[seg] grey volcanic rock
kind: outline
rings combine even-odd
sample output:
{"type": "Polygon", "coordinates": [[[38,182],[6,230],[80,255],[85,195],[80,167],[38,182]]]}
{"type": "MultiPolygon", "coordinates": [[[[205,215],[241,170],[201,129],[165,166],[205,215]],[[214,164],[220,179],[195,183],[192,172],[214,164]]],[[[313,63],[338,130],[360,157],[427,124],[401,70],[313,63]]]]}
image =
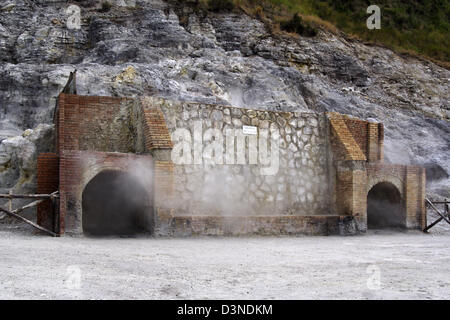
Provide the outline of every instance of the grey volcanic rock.
{"type": "MultiPolygon", "coordinates": [[[[35,193],[36,179],[37,155],[42,152],[49,152],[54,150],[53,141],[54,133],[54,126],[49,124],[40,124],[34,129],[27,129],[21,135],[5,139],[0,144],[0,193],[8,193],[10,190],[14,193],[35,193]]],[[[22,200],[14,200],[16,205],[20,204],[22,200]]],[[[0,205],[5,202],[2,198],[0,205]]]]}
{"type": "MultiPolygon", "coordinates": [[[[71,30],[66,27],[68,5],[59,1],[0,1],[0,9],[13,3],[0,13],[0,140],[20,134],[24,129],[33,128],[41,123],[51,123],[56,97],[65,83],[70,71],[77,69],[78,94],[90,95],[135,96],[152,95],[184,101],[225,104],[249,108],[294,111],[335,111],[386,123],[386,160],[400,163],[437,164],[448,174],[450,170],[450,156],[449,95],[450,72],[430,62],[396,54],[389,50],[378,46],[369,46],[322,31],[314,39],[270,34],[261,22],[242,14],[202,14],[188,7],[181,7],[173,1],[116,1],[117,6],[106,12],[100,12],[98,1],[76,1],[81,7],[81,30],[71,30]]],[[[11,186],[11,181],[18,178],[16,174],[0,180],[0,187],[11,186]]],[[[450,186],[446,177],[444,188],[450,186]]]]}

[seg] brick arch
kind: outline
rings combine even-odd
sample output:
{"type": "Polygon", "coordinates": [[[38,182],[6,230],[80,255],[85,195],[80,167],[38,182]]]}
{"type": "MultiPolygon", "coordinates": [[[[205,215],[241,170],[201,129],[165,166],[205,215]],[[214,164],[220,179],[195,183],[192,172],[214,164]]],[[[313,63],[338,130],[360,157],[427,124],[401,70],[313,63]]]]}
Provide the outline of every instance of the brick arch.
{"type": "MultiPolygon", "coordinates": [[[[82,165],[82,169],[80,174],[78,187],[76,191],[76,195],[77,219],[78,217],[77,225],[78,233],[83,233],[83,214],[82,203],[83,193],[87,185],[97,176],[103,172],[108,171],[118,171],[129,174],[133,178],[137,178],[140,182],[144,182],[140,178],[129,169],[132,169],[129,161],[142,161],[143,164],[152,166],[147,170],[151,170],[153,176],[153,160],[151,155],[139,156],[133,156],[129,154],[123,154],[119,156],[116,154],[112,154],[112,160],[104,157],[95,157],[89,158],[88,155],[82,165]]],[[[154,196],[153,179],[143,183],[143,187],[148,191],[148,195],[150,202],[153,202],[154,196]]],[[[104,156],[108,154],[104,153],[101,155],[104,156]]]]}
{"type": "Polygon", "coordinates": [[[84,169],[80,177],[80,181],[79,188],[77,192],[79,196],[78,198],[81,199],[81,194],[82,196],[83,191],[89,182],[99,174],[104,171],[112,170],[116,171],[120,171],[127,172],[127,168],[123,165],[111,164],[106,164],[99,162],[96,163],[84,169]]]}
{"type": "Polygon", "coordinates": [[[404,181],[400,178],[396,176],[387,174],[380,174],[382,175],[377,175],[372,177],[368,177],[368,181],[367,185],[366,196],[367,196],[371,189],[377,184],[385,182],[390,183],[396,187],[400,194],[403,200],[404,198],[404,181]]]}
{"type": "Polygon", "coordinates": [[[138,175],[133,173],[122,166],[117,166],[110,169],[96,170],[100,172],[92,178],[84,187],[80,198],[81,202],[81,225],[83,234],[94,235],[134,235],[142,233],[153,233],[155,223],[153,207],[152,193],[145,182],[141,181],[138,175]]]}
{"type": "MultiPolygon", "coordinates": [[[[103,171],[111,170],[127,172],[133,175],[130,169],[135,166],[135,164],[139,162],[142,166],[146,166],[146,169],[153,172],[153,159],[151,155],[133,156],[135,155],[127,154],[104,153],[101,155],[93,155],[90,159],[87,155],[85,162],[83,163],[79,181],[79,187],[77,192],[80,196],[87,184],[96,176],[103,171]],[[133,166],[129,166],[131,162],[133,166]]],[[[151,184],[150,183],[145,185],[150,188],[151,184]]]]}
{"type": "Polygon", "coordinates": [[[60,173],[63,178],[61,185],[61,208],[60,223],[62,232],[69,232],[75,234],[82,234],[82,197],[83,191],[88,183],[96,176],[103,171],[110,170],[127,172],[134,176],[133,170],[138,165],[142,165],[152,172],[150,173],[148,183],[144,181],[145,186],[149,191],[149,196],[152,201],[154,197],[153,180],[153,157],[150,155],[139,155],[119,153],[114,153],[85,151],[81,152],[67,152],[62,156],[60,173]]]}
{"type": "Polygon", "coordinates": [[[74,204],[76,208],[77,213],[76,218],[77,216],[76,227],[77,233],[82,234],[83,232],[83,227],[82,229],[83,221],[82,198],[83,192],[89,182],[102,172],[109,170],[120,171],[127,172],[127,167],[123,164],[110,164],[104,163],[101,158],[92,164],[83,166],[83,170],[81,170],[80,178],[78,186],[74,200],[74,204]]]}
{"type": "Polygon", "coordinates": [[[375,183],[369,190],[367,197],[367,228],[374,229],[397,228],[405,228],[407,224],[406,212],[404,202],[405,198],[402,193],[402,189],[400,184],[401,180],[396,177],[389,176],[391,177],[384,177],[384,180],[379,182],[371,182],[375,183]]]}

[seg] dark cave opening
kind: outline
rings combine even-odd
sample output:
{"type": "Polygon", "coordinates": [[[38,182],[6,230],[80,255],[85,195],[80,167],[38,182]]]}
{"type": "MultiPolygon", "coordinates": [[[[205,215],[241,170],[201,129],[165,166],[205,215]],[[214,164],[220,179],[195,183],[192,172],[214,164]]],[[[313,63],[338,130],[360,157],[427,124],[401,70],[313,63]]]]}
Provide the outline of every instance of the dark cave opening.
{"type": "Polygon", "coordinates": [[[152,207],[148,191],[133,177],[125,172],[112,170],[103,171],[97,175],[88,183],[83,191],[82,198],[82,220],[83,232],[88,235],[99,236],[117,235],[122,236],[129,236],[146,233],[152,233],[153,229],[153,218],[152,207]]]}
{"type": "Polygon", "coordinates": [[[376,184],[369,192],[367,199],[367,209],[368,229],[375,229],[398,228],[406,228],[406,219],[401,202],[401,195],[397,188],[393,184],[385,182],[376,184]]]}

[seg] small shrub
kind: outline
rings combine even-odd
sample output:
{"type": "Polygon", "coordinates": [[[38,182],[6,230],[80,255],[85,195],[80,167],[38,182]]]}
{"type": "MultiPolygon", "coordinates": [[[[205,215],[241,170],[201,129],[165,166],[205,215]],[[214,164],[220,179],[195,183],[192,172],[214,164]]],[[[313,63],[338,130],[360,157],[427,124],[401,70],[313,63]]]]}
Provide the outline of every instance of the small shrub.
{"type": "Polygon", "coordinates": [[[208,10],[214,12],[229,12],[233,10],[235,6],[233,1],[231,0],[208,0],[208,10]]]}
{"type": "Polygon", "coordinates": [[[104,3],[103,1],[100,9],[99,12],[107,12],[112,8],[112,4],[108,1],[104,1],[104,3]]]}
{"type": "Polygon", "coordinates": [[[317,31],[309,25],[304,22],[297,12],[291,19],[287,21],[282,23],[281,26],[282,30],[284,30],[288,32],[296,33],[300,35],[308,37],[312,37],[317,35],[317,31]]]}
{"type": "Polygon", "coordinates": [[[264,11],[262,7],[258,5],[254,9],[254,14],[258,19],[262,20],[264,17],[264,11]]]}

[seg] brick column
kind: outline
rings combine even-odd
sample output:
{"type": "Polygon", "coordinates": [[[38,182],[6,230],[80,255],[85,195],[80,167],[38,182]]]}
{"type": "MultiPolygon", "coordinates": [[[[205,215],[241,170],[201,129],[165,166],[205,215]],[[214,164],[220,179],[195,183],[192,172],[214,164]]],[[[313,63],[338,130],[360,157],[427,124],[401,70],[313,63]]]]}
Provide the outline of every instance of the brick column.
{"type": "Polygon", "coordinates": [[[165,118],[160,106],[154,104],[152,98],[141,98],[141,108],[143,115],[144,141],[146,152],[151,153],[155,161],[154,172],[154,186],[155,190],[154,197],[156,224],[155,233],[165,233],[164,229],[169,228],[172,216],[170,203],[172,204],[174,175],[174,165],[171,159],[171,152],[173,145],[169,131],[167,127],[165,118]]]}
{"type": "MultiPolygon", "coordinates": [[[[336,173],[335,193],[337,215],[349,215],[354,216],[360,231],[366,231],[367,227],[367,217],[366,213],[367,201],[366,194],[367,178],[366,165],[367,159],[364,153],[355,139],[354,134],[360,141],[366,132],[359,132],[355,131],[353,135],[346,124],[345,119],[342,115],[334,113],[327,113],[331,130],[330,145],[336,173]]],[[[359,129],[365,131],[366,125],[362,126],[358,123],[353,130],[359,129]]]]}
{"type": "Polygon", "coordinates": [[[354,216],[358,224],[359,231],[366,231],[367,227],[367,217],[366,213],[367,201],[366,195],[367,175],[364,161],[339,161],[337,164],[336,179],[336,199],[337,215],[349,215],[354,216]]]}
{"type": "Polygon", "coordinates": [[[164,233],[163,230],[169,227],[171,220],[172,216],[172,212],[170,204],[173,200],[174,195],[173,193],[174,165],[172,161],[155,161],[154,172],[154,200],[156,223],[156,228],[155,232],[159,232],[164,233]]]}
{"type": "Polygon", "coordinates": [[[425,176],[424,169],[419,167],[413,166],[406,167],[405,188],[405,198],[406,220],[406,225],[408,229],[417,229],[421,228],[426,221],[425,212],[424,202],[425,196],[425,176]]]}
{"type": "MultiPolygon", "coordinates": [[[[59,159],[56,153],[42,153],[38,155],[37,164],[37,194],[48,194],[58,190],[59,182],[59,159]]],[[[50,230],[55,230],[57,226],[54,226],[54,211],[52,200],[47,200],[37,205],[37,223],[42,226],[50,230]]],[[[56,208],[57,211],[60,208],[56,208]]]]}
{"type": "Polygon", "coordinates": [[[378,123],[371,123],[369,122],[367,127],[368,133],[367,137],[368,139],[368,145],[367,160],[370,162],[374,162],[379,160],[379,128],[378,123]]]}
{"type": "Polygon", "coordinates": [[[420,226],[422,230],[426,228],[427,224],[427,217],[425,204],[426,192],[426,172],[425,168],[420,168],[419,179],[419,190],[418,205],[418,209],[419,219],[421,226],[420,226]]]}
{"type": "Polygon", "coordinates": [[[379,161],[383,161],[384,159],[384,126],[382,123],[378,123],[378,159],[379,161]]]}
{"type": "Polygon", "coordinates": [[[82,234],[81,217],[81,200],[78,196],[81,172],[80,161],[80,152],[73,150],[63,150],[60,155],[60,223],[60,231],[62,235],[66,230],[66,229],[72,233],[82,234]]]}

